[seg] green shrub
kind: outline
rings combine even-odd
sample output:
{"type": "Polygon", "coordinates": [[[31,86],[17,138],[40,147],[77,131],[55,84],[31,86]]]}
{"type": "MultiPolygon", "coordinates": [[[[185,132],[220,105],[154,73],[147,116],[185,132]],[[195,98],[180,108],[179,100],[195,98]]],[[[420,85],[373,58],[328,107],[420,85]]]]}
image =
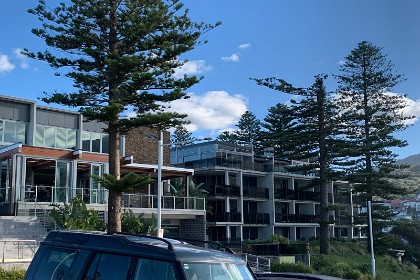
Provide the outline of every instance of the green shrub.
{"type": "Polygon", "coordinates": [[[270,268],[271,271],[274,272],[291,272],[310,273],[314,273],[314,270],[304,264],[300,263],[296,263],[278,262],[272,262],[270,268]]]}
{"type": "Polygon", "coordinates": [[[289,243],[289,239],[283,236],[275,235],[273,235],[268,239],[269,243],[276,243],[287,244],[289,243]]]}
{"type": "Polygon", "coordinates": [[[5,270],[1,270],[0,268],[0,279],[9,280],[20,280],[24,279],[24,278],[26,271],[24,270],[11,270],[9,271],[5,270]]]}
{"type": "Polygon", "coordinates": [[[129,209],[129,210],[124,209],[122,216],[121,222],[122,232],[126,232],[135,234],[136,233],[141,233],[143,230],[143,224],[141,220],[141,217],[134,215],[133,211],[129,209]]]}
{"type": "Polygon", "coordinates": [[[54,207],[51,211],[50,215],[56,222],[61,229],[82,230],[92,230],[103,231],[107,228],[105,222],[100,219],[96,210],[88,210],[86,204],[80,196],[78,196],[73,198],[70,204],[64,203],[64,205],[53,205],[54,207]]]}

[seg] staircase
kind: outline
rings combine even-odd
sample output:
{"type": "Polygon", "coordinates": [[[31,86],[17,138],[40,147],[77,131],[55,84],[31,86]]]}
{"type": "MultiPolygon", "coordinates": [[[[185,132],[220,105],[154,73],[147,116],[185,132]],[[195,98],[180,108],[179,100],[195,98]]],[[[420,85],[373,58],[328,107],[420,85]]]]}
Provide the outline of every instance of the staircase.
{"type": "Polygon", "coordinates": [[[37,217],[29,216],[0,216],[0,256],[1,262],[22,261],[32,258],[38,247],[40,241],[44,239],[47,234],[47,231],[42,222],[39,221],[37,217]]]}

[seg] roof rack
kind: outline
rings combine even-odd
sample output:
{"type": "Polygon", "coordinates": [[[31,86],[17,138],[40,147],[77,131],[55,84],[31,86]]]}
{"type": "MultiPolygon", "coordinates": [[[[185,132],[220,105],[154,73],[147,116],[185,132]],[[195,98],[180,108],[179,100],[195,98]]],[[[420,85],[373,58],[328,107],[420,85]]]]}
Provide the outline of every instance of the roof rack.
{"type": "Polygon", "coordinates": [[[147,239],[149,239],[152,241],[159,241],[163,242],[168,245],[168,249],[170,250],[174,250],[173,244],[169,241],[163,238],[161,238],[153,236],[138,234],[123,232],[116,232],[108,231],[107,234],[110,235],[126,235],[130,236],[139,237],[147,239]]]}
{"type": "Polygon", "coordinates": [[[226,252],[235,255],[237,254],[231,249],[227,246],[218,242],[214,241],[197,240],[193,239],[176,239],[183,242],[192,243],[201,243],[205,244],[212,245],[216,246],[216,248],[211,247],[211,249],[213,249],[220,250],[222,247],[225,251],[226,252]]]}

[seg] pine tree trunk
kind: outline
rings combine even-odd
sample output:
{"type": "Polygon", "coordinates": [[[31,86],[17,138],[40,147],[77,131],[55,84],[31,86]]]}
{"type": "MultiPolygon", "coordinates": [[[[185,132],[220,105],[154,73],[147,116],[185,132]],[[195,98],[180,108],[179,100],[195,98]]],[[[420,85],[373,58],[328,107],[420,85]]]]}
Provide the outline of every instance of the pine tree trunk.
{"type": "Polygon", "coordinates": [[[321,197],[320,206],[320,219],[320,254],[329,254],[329,221],[328,198],[328,193],[327,176],[328,170],[327,155],[326,132],[325,106],[326,99],[326,95],[322,79],[317,78],[316,85],[318,86],[317,91],[318,122],[318,135],[319,149],[320,185],[320,193],[321,197]]]}
{"type": "MultiPolygon", "coordinates": [[[[118,130],[114,125],[110,124],[109,127],[109,173],[115,177],[118,181],[120,178],[120,165],[119,134],[118,130]]],[[[121,193],[117,192],[113,190],[109,190],[108,207],[108,231],[113,232],[121,232],[121,193]]]]}
{"type": "MultiPolygon", "coordinates": [[[[119,180],[121,175],[120,170],[120,143],[119,139],[120,135],[118,124],[119,112],[116,108],[112,113],[113,121],[108,122],[109,142],[109,173],[119,180]]],[[[121,193],[116,192],[115,190],[109,190],[108,209],[108,231],[113,232],[121,232],[121,193]]],[[[116,14],[118,5],[116,1],[110,0],[110,5],[111,7],[109,17],[110,17],[109,46],[109,51],[111,54],[116,52],[118,39],[116,34],[117,26],[116,14]]],[[[115,106],[114,103],[118,103],[119,98],[117,88],[112,78],[109,82],[109,106],[115,106]]]]}

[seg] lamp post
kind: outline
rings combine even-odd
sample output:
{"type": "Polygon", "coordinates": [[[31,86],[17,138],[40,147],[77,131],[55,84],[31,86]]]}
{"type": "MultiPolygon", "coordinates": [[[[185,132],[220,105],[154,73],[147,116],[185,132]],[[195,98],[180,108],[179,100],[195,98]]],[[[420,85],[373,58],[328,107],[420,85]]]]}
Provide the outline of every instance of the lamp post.
{"type": "Polygon", "coordinates": [[[375,279],[376,275],[375,259],[374,255],[373,238],[373,229],[372,216],[372,212],[371,201],[368,201],[368,218],[370,243],[371,257],[371,265],[372,275],[375,279]]]}
{"type": "Polygon", "coordinates": [[[196,141],[212,140],[212,138],[194,139],[195,140],[176,142],[167,144],[163,144],[163,131],[159,131],[158,146],[158,175],[157,173],[158,186],[157,197],[158,195],[157,202],[157,236],[161,238],[163,238],[162,220],[162,213],[161,215],[162,209],[162,175],[163,155],[163,147],[166,146],[181,144],[187,144],[192,143],[196,141]]]}
{"type": "Polygon", "coordinates": [[[161,131],[159,132],[158,147],[158,189],[157,196],[158,194],[157,203],[158,203],[157,208],[157,236],[161,238],[163,238],[163,230],[161,226],[161,215],[162,187],[162,174],[163,154],[163,132],[161,131]]]}

